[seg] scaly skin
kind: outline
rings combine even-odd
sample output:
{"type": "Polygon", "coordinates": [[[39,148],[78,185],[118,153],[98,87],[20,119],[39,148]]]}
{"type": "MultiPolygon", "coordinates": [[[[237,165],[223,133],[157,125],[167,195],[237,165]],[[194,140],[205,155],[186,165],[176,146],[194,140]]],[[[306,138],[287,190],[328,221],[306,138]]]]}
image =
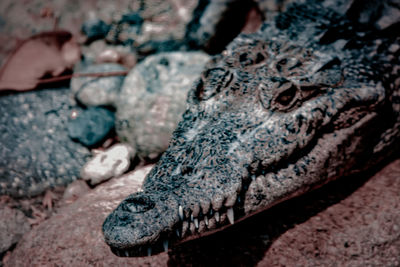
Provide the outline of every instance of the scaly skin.
{"type": "Polygon", "coordinates": [[[221,55],[214,57],[190,92],[188,98],[188,108],[174,133],[170,146],[145,180],[142,192],[133,194],[123,201],[104,222],[103,229],[106,241],[114,253],[121,256],[138,256],[159,252],[167,248],[167,242],[173,245],[223,229],[229,225],[262,211],[284,200],[303,193],[339,177],[364,170],[398,150],[400,133],[400,61],[399,36],[388,35],[388,31],[375,32],[367,31],[350,23],[331,10],[308,4],[294,6],[271,23],[265,23],[257,33],[237,37],[221,55]]]}

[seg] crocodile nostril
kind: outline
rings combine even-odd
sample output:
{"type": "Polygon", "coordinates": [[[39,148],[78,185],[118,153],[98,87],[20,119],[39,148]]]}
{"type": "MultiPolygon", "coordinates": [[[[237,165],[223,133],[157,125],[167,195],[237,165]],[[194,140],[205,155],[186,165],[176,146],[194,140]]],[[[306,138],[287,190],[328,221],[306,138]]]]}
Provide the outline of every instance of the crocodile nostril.
{"type": "Polygon", "coordinates": [[[154,208],[155,204],[155,203],[151,198],[151,197],[144,195],[133,195],[129,197],[123,202],[123,210],[128,211],[134,213],[142,213],[154,208]]]}
{"type": "Polygon", "coordinates": [[[194,168],[192,167],[194,166],[189,165],[185,165],[183,166],[182,166],[181,170],[181,174],[183,175],[190,174],[192,173],[194,168]]]}

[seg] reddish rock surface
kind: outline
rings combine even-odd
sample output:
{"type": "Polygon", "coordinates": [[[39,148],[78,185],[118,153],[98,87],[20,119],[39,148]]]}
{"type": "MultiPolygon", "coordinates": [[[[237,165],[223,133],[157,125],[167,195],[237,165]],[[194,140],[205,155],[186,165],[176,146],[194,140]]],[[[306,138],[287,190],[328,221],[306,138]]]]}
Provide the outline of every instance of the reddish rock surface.
{"type": "Polygon", "coordinates": [[[101,230],[102,223],[107,215],[118,205],[120,201],[132,192],[139,190],[142,181],[146,173],[150,170],[151,166],[140,169],[135,172],[113,180],[100,186],[70,205],[63,208],[56,214],[48,220],[42,223],[26,235],[23,238],[6,262],[4,266],[126,266],[132,263],[139,266],[147,265],[158,266],[164,264],[168,259],[167,254],[165,253],[155,257],[132,259],[126,258],[119,258],[113,255],[103,240],[103,236],[101,230]]]}
{"type": "Polygon", "coordinates": [[[400,266],[400,159],[392,162],[371,177],[371,173],[342,178],[306,195],[283,203],[269,210],[213,236],[185,243],[166,253],[144,258],[119,258],[113,255],[103,241],[101,225],[105,217],[124,197],[138,189],[145,172],[150,169],[142,169],[134,174],[115,179],[98,187],[35,228],[23,238],[6,262],[5,266],[126,266],[187,266],[326,266],[400,266]]]}
{"type": "Polygon", "coordinates": [[[27,218],[21,211],[16,209],[12,209],[6,206],[2,208],[0,205],[0,254],[8,250],[12,245],[16,244],[23,235],[30,230],[29,224],[27,218]]]}
{"type": "MultiPolygon", "coordinates": [[[[312,217],[282,234],[267,250],[262,261],[258,262],[260,266],[290,266],[294,264],[298,266],[400,266],[400,160],[396,160],[375,175],[353,193],[336,204],[329,207],[312,217]]],[[[337,191],[342,186],[346,186],[345,181],[339,181],[337,191]]],[[[349,189],[343,189],[344,193],[349,189]]]]}

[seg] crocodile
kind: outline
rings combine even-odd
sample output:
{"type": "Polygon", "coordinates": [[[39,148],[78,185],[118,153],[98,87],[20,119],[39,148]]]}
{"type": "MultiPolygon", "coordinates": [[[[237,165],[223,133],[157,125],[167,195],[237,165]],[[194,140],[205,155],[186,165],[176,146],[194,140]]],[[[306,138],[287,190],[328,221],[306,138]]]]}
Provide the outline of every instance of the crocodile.
{"type": "Polygon", "coordinates": [[[258,31],[250,34],[241,34],[232,41],[222,53],[213,57],[189,92],[187,109],[173,134],[169,147],[144,180],[143,191],[130,194],[106,219],[102,227],[106,243],[117,256],[144,256],[159,253],[181,243],[219,231],[290,198],[298,196],[338,178],[367,170],[400,150],[400,23],[395,23],[381,30],[354,21],[336,7],[310,0],[305,3],[294,3],[272,21],[264,22],[258,31]]]}

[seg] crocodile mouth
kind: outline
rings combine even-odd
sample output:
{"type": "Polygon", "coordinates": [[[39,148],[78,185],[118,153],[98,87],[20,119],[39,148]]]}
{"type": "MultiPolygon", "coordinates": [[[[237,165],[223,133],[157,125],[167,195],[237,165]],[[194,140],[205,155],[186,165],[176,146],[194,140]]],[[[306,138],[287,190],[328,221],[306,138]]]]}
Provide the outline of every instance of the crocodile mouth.
{"type": "MultiPolygon", "coordinates": [[[[287,169],[292,165],[297,163],[303,161],[317,150],[322,148],[330,142],[322,139],[332,136],[341,136],[341,138],[337,139],[337,143],[346,142],[346,137],[350,136],[369,121],[375,117],[375,113],[371,112],[367,107],[357,107],[344,108],[337,116],[332,119],[330,123],[322,128],[305,147],[287,157],[276,162],[265,168],[260,165],[254,170],[248,170],[248,177],[243,178],[241,191],[236,196],[234,204],[229,206],[222,205],[217,211],[210,207],[204,212],[200,211],[195,218],[192,213],[190,216],[186,216],[182,206],[178,206],[177,214],[178,218],[174,225],[171,229],[162,232],[150,243],[138,245],[123,249],[114,247],[111,247],[112,252],[117,255],[123,257],[129,257],[148,256],[168,251],[169,247],[179,245],[194,239],[207,236],[227,228],[247,218],[264,211],[286,200],[297,196],[303,193],[319,187],[338,177],[329,177],[324,181],[320,181],[309,186],[302,187],[295,191],[283,194],[272,202],[264,206],[260,206],[254,211],[248,212],[245,207],[246,195],[252,184],[272,173],[278,173],[287,169]]],[[[226,198],[223,203],[226,203],[226,198]]]]}

